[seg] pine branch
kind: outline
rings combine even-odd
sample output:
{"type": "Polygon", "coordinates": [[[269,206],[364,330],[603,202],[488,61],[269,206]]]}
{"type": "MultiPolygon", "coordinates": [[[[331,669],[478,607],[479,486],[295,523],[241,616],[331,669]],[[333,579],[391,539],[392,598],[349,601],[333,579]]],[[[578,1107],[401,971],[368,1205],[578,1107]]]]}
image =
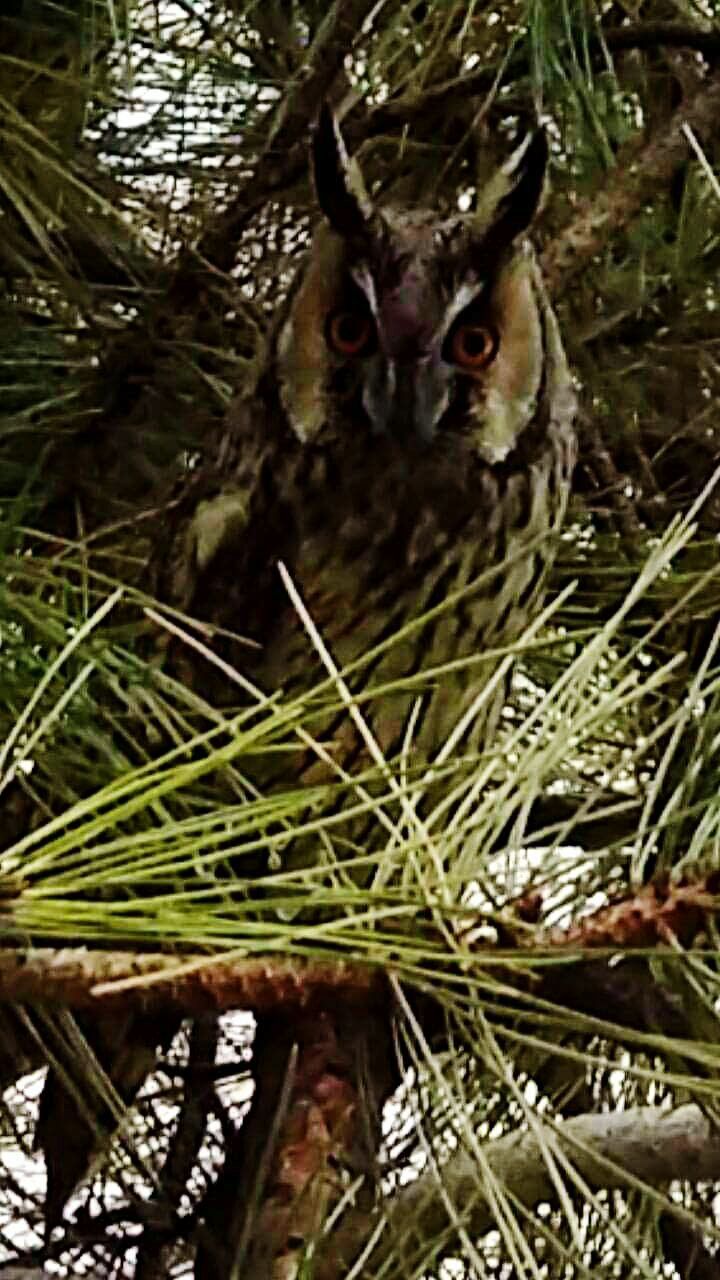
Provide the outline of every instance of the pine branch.
{"type": "Polygon", "coordinates": [[[627,226],[647,202],[668,185],[677,169],[687,160],[690,149],[685,129],[689,126],[702,146],[720,132],[720,73],[715,73],[705,81],[692,98],[678,107],[669,121],[641,149],[635,140],[618,154],[616,164],[604,189],[580,203],[574,219],[547,247],[541,258],[546,281],[552,294],[560,295],[603,248],[616,232],[627,226]]]}
{"type": "MultiPolygon", "coordinates": [[[[678,1179],[696,1183],[720,1179],[720,1134],[698,1105],[687,1104],[672,1111],[651,1107],[575,1117],[555,1129],[559,1144],[591,1189],[615,1189],[627,1187],[636,1179],[657,1190],[678,1179]]],[[[463,1151],[442,1166],[442,1186],[432,1172],[401,1188],[386,1211],[390,1225],[362,1274],[378,1274],[383,1260],[390,1253],[410,1252],[421,1240],[437,1239],[450,1226],[446,1205],[453,1204],[470,1236],[479,1236],[495,1226],[495,1211],[483,1194],[478,1162],[463,1151]]],[[[483,1145],[482,1157],[507,1193],[527,1208],[558,1201],[558,1184],[548,1169],[541,1144],[534,1134],[525,1130],[483,1145]]],[[[344,1223],[335,1237],[336,1260],[352,1261],[367,1238],[375,1222],[357,1213],[344,1223]]],[[[335,1272],[317,1272],[317,1280],[334,1280],[335,1272]]]]}
{"type": "MultiPolygon", "coordinates": [[[[159,953],[40,947],[0,949],[0,1002],[22,1002],[65,1006],[104,1014],[111,1009],[140,1008],[145,1015],[152,1009],[191,1015],[239,1007],[258,1013],[283,1009],[331,1009],[338,1003],[344,1009],[386,1003],[387,992],[382,969],[338,958],[328,961],[268,956],[243,960],[193,955],[175,957],[159,953]]],[[[718,872],[692,883],[651,883],[562,928],[538,929],[535,935],[514,933],[515,922],[521,930],[522,915],[506,912],[501,943],[519,947],[528,958],[558,950],[578,951],[650,948],[672,941],[689,948],[718,907],[718,872]]],[[[431,924],[424,935],[430,948],[434,942],[440,955],[447,943],[431,924]]],[[[472,953],[472,931],[467,931],[467,949],[458,949],[460,958],[472,953]]],[[[416,939],[421,940],[420,920],[412,921],[416,939]]],[[[477,952],[479,962],[488,945],[484,943],[477,952]]],[[[397,968],[402,970],[400,945],[397,968]]]]}
{"type": "Polygon", "coordinates": [[[193,1015],[239,1007],[259,1013],[268,1010],[329,1006],[339,999],[345,1006],[362,1005],[381,996],[385,985],[381,973],[369,967],[341,960],[315,961],[269,957],[247,961],[211,959],[196,954],[180,958],[158,953],[88,950],[84,948],[36,948],[25,951],[14,949],[0,951],[0,1001],[66,1005],[76,1010],[93,1009],[99,1013],[112,1009],[139,1007],[193,1015]]]}
{"type": "Polygon", "coordinates": [[[286,187],[307,170],[307,134],[366,18],[374,7],[375,0],[336,0],[322,23],[310,48],[304,65],[286,91],[269,124],[269,135],[251,175],[241,186],[228,208],[215,224],[206,229],[198,244],[197,253],[219,271],[228,271],[232,265],[239,236],[255,212],[277,191],[286,187]]]}
{"type": "MultiPolygon", "coordinates": [[[[439,112],[447,113],[453,104],[483,95],[492,89],[498,77],[498,66],[481,64],[470,72],[429,87],[420,92],[399,96],[370,109],[365,127],[349,120],[347,132],[351,142],[370,136],[375,136],[406,126],[413,127],[413,123],[439,112]]],[[[605,60],[604,48],[613,52],[640,51],[667,48],[695,50],[711,61],[720,57],[720,32],[703,30],[692,24],[676,22],[638,22],[603,30],[602,41],[597,36],[589,43],[589,58],[598,64],[605,60]]],[[[516,54],[509,58],[499,82],[500,87],[521,81],[530,74],[530,64],[526,48],[522,47],[516,54]]],[[[505,108],[507,100],[502,98],[505,108]]]]}

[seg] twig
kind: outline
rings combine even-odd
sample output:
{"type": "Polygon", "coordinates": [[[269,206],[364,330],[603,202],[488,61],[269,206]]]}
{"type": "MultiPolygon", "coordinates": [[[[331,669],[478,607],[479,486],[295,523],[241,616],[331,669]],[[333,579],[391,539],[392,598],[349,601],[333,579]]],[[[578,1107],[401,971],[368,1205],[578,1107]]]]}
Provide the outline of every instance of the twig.
{"type": "Polygon", "coordinates": [[[159,1178],[159,1184],[145,1207],[148,1211],[148,1222],[138,1247],[135,1280],[152,1280],[163,1272],[163,1251],[172,1240],[180,1199],[185,1190],[203,1141],[213,1087],[208,1068],[214,1062],[218,1038],[218,1023],[215,1017],[204,1017],[194,1021],[190,1034],[189,1058],[179,1118],[159,1178]]]}

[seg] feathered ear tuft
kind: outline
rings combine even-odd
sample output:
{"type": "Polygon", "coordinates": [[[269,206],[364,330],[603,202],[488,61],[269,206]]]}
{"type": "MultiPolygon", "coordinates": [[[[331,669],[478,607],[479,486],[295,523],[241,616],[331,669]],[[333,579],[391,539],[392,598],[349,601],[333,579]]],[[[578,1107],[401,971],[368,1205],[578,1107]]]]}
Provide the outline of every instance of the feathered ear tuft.
{"type": "Polygon", "coordinates": [[[312,151],[314,180],[320,208],[333,229],[345,237],[357,237],[366,234],[373,217],[373,206],[368,196],[357,164],[349,158],[341,133],[330,106],[324,101],[314,130],[312,151]]]}
{"type": "Polygon", "coordinates": [[[527,135],[502,166],[484,193],[478,205],[477,222],[485,249],[497,254],[507,247],[530,226],[537,212],[543,194],[548,157],[548,147],[545,131],[539,128],[527,135]]]}

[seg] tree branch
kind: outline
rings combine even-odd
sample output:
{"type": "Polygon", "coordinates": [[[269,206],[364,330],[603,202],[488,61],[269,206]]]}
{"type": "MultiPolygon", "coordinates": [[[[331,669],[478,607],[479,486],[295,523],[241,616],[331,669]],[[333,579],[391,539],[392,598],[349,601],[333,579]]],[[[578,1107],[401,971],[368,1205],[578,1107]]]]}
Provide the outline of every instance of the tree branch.
{"type": "MultiPolygon", "coordinates": [[[[586,1182],[594,1189],[616,1189],[628,1186],[636,1178],[657,1189],[677,1179],[695,1183],[720,1179],[720,1133],[697,1104],[687,1104],[672,1111],[649,1107],[575,1117],[559,1127],[558,1142],[586,1182]]],[[[495,1226],[494,1212],[482,1192],[482,1183],[477,1160],[463,1151],[442,1167],[442,1187],[433,1173],[425,1174],[399,1191],[389,1210],[390,1227],[369,1263],[367,1274],[374,1273],[391,1243],[394,1250],[410,1223],[414,1240],[435,1238],[449,1227],[446,1203],[464,1210],[463,1224],[472,1236],[482,1234],[495,1226]]],[[[531,1132],[523,1131],[484,1145],[483,1156],[506,1191],[528,1209],[542,1203],[557,1204],[557,1184],[549,1172],[540,1142],[531,1132]]],[[[345,1224],[342,1246],[345,1259],[352,1258],[369,1234],[371,1223],[355,1214],[353,1224],[345,1224]]]]}
{"type": "Polygon", "coordinates": [[[196,954],[181,957],[164,954],[48,947],[0,950],[0,1003],[7,1001],[71,1006],[74,1010],[91,1009],[98,1013],[129,1007],[194,1015],[237,1007],[257,1012],[281,1008],[327,1007],[339,1000],[344,1006],[367,1005],[369,999],[384,997],[385,982],[380,970],[339,959],[325,962],[271,957],[247,961],[225,961],[196,954]]]}
{"type": "Polygon", "coordinates": [[[655,197],[670,181],[677,168],[687,159],[690,150],[684,127],[689,126],[703,145],[720,129],[720,72],[705,80],[692,98],[678,107],[668,123],[658,130],[645,147],[638,152],[637,142],[632,142],[618,154],[616,164],[604,189],[579,204],[576,216],[546,248],[541,260],[545,278],[552,295],[560,294],[603,247],[614,233],[627,225],[638,213],[646,201],[655,197]]]}
{"type": "MultiPolygon", "coordinates": [[[[176,1230],[181,1198],[190,1178],[205,1136],[207,1117],[213,1095],[213,1088],[210,1069],[215,1060],[218,1040],[218,1021],[215,1016],[194,1019],[189,1035],[189,1057],[179,1117],[154,1191],[144,1205],[149,1219],[138,1246],[135,1280],[152,1280],[163,1273],[167,1261],[165,1254],[176,1230]]],[[[238,1071],[235,1062],[232,1070],[238,1071]]]]}
{"type": "MultiPolygon", "coordinates": [[[[65,1006],[99,1013],[130,1007],[147,1015],[150,1010],[191,1015],[239,1007],[259,1013],[280,1009],[331,1009],[336,1005],[367,1008],[372,1001],[384,1006],[388,997],[383,968],[342,959],[308,960],[266,956],[250,960],[224,959],[216,957],[76,948],[14,948],[0,949],[0,1002],[21,1002],[65,1006]]],[[[576,954],[591,948],[616,950],[654,947],[672,940],[690,948],[718,906],[718,873],[687,883],[652,883],[630,892],[564,928],[556,927],[514,937],[515,917],[507,911],[504,942],[522,949],[527,957],[562,950],[576,954]]],[[[431,923],[424,936],[429,948],[444,956],[444,940],[431,923]]],[[[421,920],[414,920],[415,933],[420,938],[421,920]]],[[[478,963],[482,964],[482,950],[477,952],[478,963]]]]}
{"type": "Polygon", "coordinates": [[[399,1083],[389,1010],[366,1011],[363,1016],[338,1007],[334,1012],[259,1017],[251,1064],[256,1089],[247,1115],[227,1150],[224,1166],[204,1200],[200,1215],[202,1224],[194,1274],[197,1280],[222,1280],[231,1272],[263,1280],[301,1274],[303,1257],[314,1242],[313,1274],[331,1275],[323,1267],[326,1248],[333,1252],[332,1235],[321,1238],[322,1227],[337,1207],[349,1182],[356,1181],[352,1203],[369,1216],[375,1201],[377,1150],[380,1142],[382,1106],[399,1083]]]}
{"type": "Polygon", "coordinates": [[[720,33],[701,29],[698,25],[669,21],[631,23],[603,32],[603,41],[610,51],[641,50],[661,47],[694,49],[710,59],[720,56],[720,33]]]}
{"type": "MultiPolygon", "coordinates": [[[[375,107],[369,112],[365,136],[374,136],[410,124],[419,117],[446,109],[450,102],[479,96],[489,91],[497,81],[498,65],[481,65],[470,72],[439,84],[433,85],[418,94],[405,94],[375,107]]],[[[704,31],[695,25],[677,22],[631,23],[604,31],[601,40],[597,37],[590,43],[590,56],[595,58],[603,54],[603,45],[612,52],[661,48],[686,48],[696,50],[709,59],[720,57],[720,33],[704,31]]],[[[528,75],[530,69],[527,53],[523,48],[507,62],[499,85],[504,86],[528,75]]],[[[354,130],[351,124],[347,135],[353,141],[354,130]]]]}
{"type": "Polygon", "coordinates": [[[198,254],[220,271],[228,271],[232,266],[240,233],[251,217],[276,191],[285,187],[307,170],[307,132],[340,69],[365,20],[375,4],[375,0],[336,0],[323,21],[308,53],[305,64],[288,88],[268,124],[269,134],[251,175],[241,186],[227,210],[202,236],[198,245],[198,254]]]}
{"type": "Polygon", "coordinates": [[[659,1229],[661,1242],[666,1260],[673,1263],[682,1280],[720,1280],[720,1258],[710,1254],[704,1244],[701,1231],[676,1214],[664,1211],[659,1220],[659,1229]]]}

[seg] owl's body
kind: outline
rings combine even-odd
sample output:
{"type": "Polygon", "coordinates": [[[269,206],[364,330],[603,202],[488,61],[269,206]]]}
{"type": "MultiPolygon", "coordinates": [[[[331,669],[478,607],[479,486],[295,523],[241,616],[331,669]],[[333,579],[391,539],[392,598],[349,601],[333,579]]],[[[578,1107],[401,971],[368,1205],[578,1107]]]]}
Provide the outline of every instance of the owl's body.
{"type": "MultiPolygon", "coordinates": [[[[530,247],[519,239],[538,202],[545,160],[544,145],[530,141],[484,214],[440,220],[433,214],[374,209],[350,168],[332,119],[325,113],[316,135],[314,172],[325,217],[274,331],[266,363],[255,388],[230,413],[221,448],[190,488],[166,590],[173,602],[255,643],[231,653],[240,670],[266,692],[308,690],[326,674],[279,577],[278,562],[284,563],[337,665],[343,669],[381,645],[349,682],[365,691],[462,659],[457,670],[377,698],[367,710],[368,722],[388,759],[401,749],[415,698],[412,744],[418,758],[430,760],[494,668],[482,655],[513,640],[536,610],[565,504],[574,454],[572,387],[558,333],[530,247]],[[383,643],[429,610],[431,617],[389,647],[383,643]]],[[[338,715],[321,727],[344,770],[368,762],[346,715],[338,715]]],[[[489,705],[461,749],[477,749],[488,724],[489,705]]],[[[298,776],[285,760],[286,785],[298,776]]],[[[302,766],[303,777],[318,777],[317,769],[302,766]]]]}
{"type": "MultiPolygon", "coordinates": [[[[224,657],[265,693],[311,691],[326,674],[282,583],[277,564],[284,563],[339,668],[371,656],[347,678],[352,690],[381,690],[362,710],[387,760],[409,746],[411,762],[432,762],[469,703],[486,685],[498,662],[487,653],[513,641],[536,612],[565,506],[574,453],[572,388],[561,342],[532,253],[522,239],[540,198],[546,155],[540,134],[515,153],[472,216],[439,219],[430,213],[374,209],[351,167],[330,114],[323,111],[314,141],[315,179],[324,220],[283,308],[258,382],[230,411],[219,445],[172,505],[157,551],[156,586],[166,600],[217,626],[224,657]],[[382,692],[383,685],[405,679],[403,691],[382,692]],[[227,631],[250,640],[253,646],[227,641],[227,631]]],[[[50,1167],[48,1221],[52,1227],[97,1141],[61,1079],[50,1071],[38,1135],[50,1167]]],[[[361,739],[346,712],[324,710],[310,726],[346,775],[368,764],[361,739]]],[[[255,761],[260,785],[318,781],[318,759],[310,751],[255,761]]],[[[481,749],[492,730],[498,700],[492,697],[458,746],[465,753],[481,749]]],[[[123,1096],[128,1096],[128,1066],[120,1070],[102,1026],[92,1038],[105,1069],[123,1096]]],[[[317,846],[294,840],[283,863],[292,867],[317,859],[317,846]]],[[[343,832],[363,851],[374,837],[368,817],[343,832]]],[[[165,1031],[157,1025],[140,1034],[140,1068],[165,1031]]],[[[224,693],[237,701],[238,687],[222,676],[224,693]]],[[[216,673],[209,662],[199,677],[210,686],[216,673]]],[[[127,1029],[130,1048],[139,1036],[127,1029]]]]}

